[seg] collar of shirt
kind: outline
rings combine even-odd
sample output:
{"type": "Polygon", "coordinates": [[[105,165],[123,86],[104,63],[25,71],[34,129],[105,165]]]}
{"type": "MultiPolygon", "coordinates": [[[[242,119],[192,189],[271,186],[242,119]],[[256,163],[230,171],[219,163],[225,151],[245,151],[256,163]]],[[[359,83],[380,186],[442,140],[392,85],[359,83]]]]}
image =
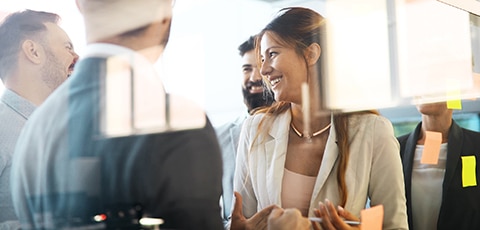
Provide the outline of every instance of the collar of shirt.
{"type": "Polygon", "coordinates": [[[13,110],[26,119],[32,114],[36,107],[35,105],[34,105],[30,102],[9,89],[6,88],[3,93],[3,94],[0,99],[1,101],[13,110]]]}

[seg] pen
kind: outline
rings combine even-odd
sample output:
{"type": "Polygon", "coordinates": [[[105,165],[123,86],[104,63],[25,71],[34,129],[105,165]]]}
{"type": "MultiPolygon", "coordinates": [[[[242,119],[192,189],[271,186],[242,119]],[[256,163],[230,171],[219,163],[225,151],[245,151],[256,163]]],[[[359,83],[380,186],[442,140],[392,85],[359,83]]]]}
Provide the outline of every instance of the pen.
{"type": "MultiPolygon", "coordinates": [[[[360,223],[361,222],[357,221],[344,220],[345,223],[349,225],[360,225],[360,223]]],[[[312,221],[321,223],[322,222],[322,218],[314,217],[309,217],[309,220],[312,221]]]]}

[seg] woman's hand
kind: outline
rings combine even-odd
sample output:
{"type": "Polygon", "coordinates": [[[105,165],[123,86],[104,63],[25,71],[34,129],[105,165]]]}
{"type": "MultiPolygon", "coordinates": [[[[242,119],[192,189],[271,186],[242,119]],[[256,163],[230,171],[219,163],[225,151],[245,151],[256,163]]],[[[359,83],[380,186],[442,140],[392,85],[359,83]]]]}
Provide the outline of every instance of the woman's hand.
{"type": "Polygon", "coordinates": [[[238,192],[234,192],[235,198],[235,203],[232,211],[231,224],[230,230],[267,230],[268,217],[273,210],[278,208],[275,204],[267,207],[256,213],[248,219],[245,218],[243,214],[242,200],[242,196],[238,192]]]}
{"type": "Polygon", "coordinates": [[[310,221],[306,218],[302,216],[301,212],[297,209],[292,208],[286,209],[277,208],[272,210],[272,211],[268,218],[268,229],[271,230],[309,230],[311,226],[310,221]]]}
{"type": "Polygon", "coordinates": [[[359,225],[355,226],[351,226],[345,223],[344,220],[359,221],[359,218],[350,213],[339,206],[336,209],[334,206],[329,200],[325,200],[325,204],[319,202],[319,208],[314,210],[315,216],[322,218],[322,222],[320,224],[312,221],[313,228],[316,230],[324,229],[322,230],[343,230],[360,229],[359,225]]]}

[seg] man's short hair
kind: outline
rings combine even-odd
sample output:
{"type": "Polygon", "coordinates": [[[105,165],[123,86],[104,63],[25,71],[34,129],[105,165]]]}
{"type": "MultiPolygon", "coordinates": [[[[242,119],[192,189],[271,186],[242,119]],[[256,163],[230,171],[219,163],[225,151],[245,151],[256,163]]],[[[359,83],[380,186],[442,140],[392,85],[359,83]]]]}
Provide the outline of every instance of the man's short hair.
{"type": "Polygon", "coordinates": [[[244,54],[254,49],[255,47],[255,41],[256,37],[254,36],[250,36],[249,39],[244,42],[238,47],[239,53],[243,58],[244,54]]]}
{"type": "Polygon", "coordinates": [[[45,23],[53,23],[57,24],[60,19],[59,15],[52,13],[40,11],[25,10],[9,14],[0,25],[0,79],[4,80],[5,78],[18,64],[17,60],[20,52],[22,43],[27,39],[37,40],[42,39],[42,36],[37,36],[47,30],[45,23]]]}

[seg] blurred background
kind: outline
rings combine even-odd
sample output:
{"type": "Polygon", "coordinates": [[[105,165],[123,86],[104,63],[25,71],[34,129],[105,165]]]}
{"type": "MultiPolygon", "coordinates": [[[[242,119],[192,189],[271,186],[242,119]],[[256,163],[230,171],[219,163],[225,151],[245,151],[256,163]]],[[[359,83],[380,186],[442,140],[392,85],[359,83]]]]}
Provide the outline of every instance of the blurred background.
{"type": "MultiPolygon", "coordinates": [[[[394,123],[396,135],[410,132],[421,118],[413,104],[419,95],[429,95],[431,100],[461,100],[462,108],[455,111],[454,116],[462,126],[478,131],[480,126],[479,118],[480,104],[477,99],[476,77],[479,48],[478,34],[479,20],[477,16],[435,0],[366,0],[356,3],[349,0],[176,0],[171,35],[164,56],[155,64],[168,92],[180,94],[200,104],[206,111],[215,126],[228,122],[245,112],[241,89],[241,63],[237,47],[250,36],[260,31],[273,17],[278,10],[287,6],[301,6],[314,9],[332,21],[332,49],[335,53],[330,82],[323,87],[331,95],[329,104],[333,109],[349,110],[379,108],[381,113],[394,123]],[[452,96],[447,91],[462,92],[452,96]]],[[[73,0],[0,0],[0,18],[13,11],[25,9],[41,10],[57,13],[62,17],[61,25],[73,41],[76,50],[81,56],[85,45],[83,21],[73,0]]],[[[0,92],[3,87],[0,83],[0,92]]]]}

